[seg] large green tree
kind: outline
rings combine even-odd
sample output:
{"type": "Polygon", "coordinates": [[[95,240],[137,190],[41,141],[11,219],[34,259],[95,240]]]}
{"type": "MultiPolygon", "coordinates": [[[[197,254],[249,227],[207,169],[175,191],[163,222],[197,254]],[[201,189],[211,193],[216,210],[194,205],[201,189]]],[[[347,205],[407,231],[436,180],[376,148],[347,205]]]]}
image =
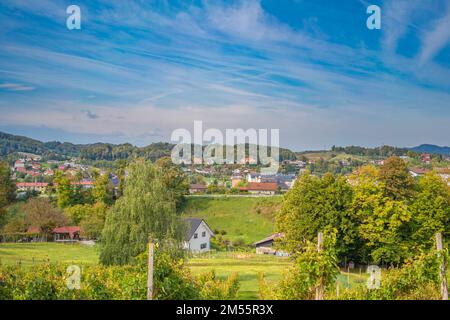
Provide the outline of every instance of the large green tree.
{"type": "Polygon", "coordinates": [[[286,194],[280,211],[277,216],[277,227],[279,231],[285,233],[281,245],[291,252],[295,252],[309,241],[313,241],[317,236],[318,232],[337,230],[337,249],[339,254],[346,256],[354,244],[355,238],[357,235],[356,227],[357,223],[350,214],[349,208],[352,197],[352,191],[344,177],[327,174],[322,178],[316,177],[305,172],[296,182],[293,188],[286,194]]]}
{"type": "Polygon", "coordinates": [[[107,205],[111,205],[113,202],[113,187],[110,181],[109,180],[109,173],[106,173],[102,175],[101,174],[97,174],[95,178],[94,187],[92,190],[92,196],[94,201],[97,202],[101,202],[107,205]]]}
{"type": "Polygon", "coordinates": [[[55,175],[55,179],[54,180],[56,189],[57,197],[57,203],[59,208],[65,208],[69,206],[74,205],[75,203],[73,195],[73,191],[70,179],[63,173],[59,171],[57,171],[55,175]]]}
{"type": "Polygon", "coordinates": [[[434,243],[434,237],[437,232],[442,232],[445,238],[450,237],[450,189],[446,182],[436,172],[431,172],[420,179],[418,185],[418,194],[415,200],[410,207],[413,219],[412,223],[413,235],[412,239],[415,246],[422,247],[431,247],[434,243]]]}
{"type": "Polygon", "coordinates": [[[187,178],[179,166],[173,163],[170,157],[164,157],[159,159],[155,163],[155,165],[162,170],[163,180],[166,185],[168,189],[172,190],[176,203],[176,207],[178,211],[182,208],[185,203],[185,196],[188,192],[189,188],[189,183],[187,178]]]}
{"type": "Polygon", "coordinates": [[[126,264],[132,262],[133,258],[144,252],[150,237],[162,242],[171,241],[180,242],[184,229],[176,212],[175,192],[167,187],[162,170],[151,163],[142,159],[138,159],[127,168],[128,174],[125,184],[123,196],[117,200],[106,218],[105,226],[102,233],[102,243],[100,257],[101,262],[105,264],[126,264]]]}
{"type": "Polygon", "coordinates": [[[98,202],[93,205],[85,205],[84,207],[86,211],[80,223],[82,230],[82,236],[92,239],[100,239],[102,231],[104,227],[105,222],[108,210],[108,208],[106,204],[102,202],[98,202]]]}
{"type": "MultiPolygon", "coordinates": [[[[350,179],[353,186],[354,193],[351,210],[360,223],[358,224],[359,236],[363,240],[372,260],[376,262],[395,263],[401,262],[408,254],[408,224],[411,219],[411,215],[404,201],[395,200],[389,197],[385,193],[386,188],[380,177],[380,173],[374,166],[367,166],[359,169],[350,179]]],[[[363,256],[361,260],[366,260],[367,257],[363,256]]]]}
{"type": "Polygon", "coordinates": [[[53,206],[50,201],[46,198],[32,198],[24,205],[23,210],[26,215],[26,221],[29,226],[38,228],[41,233],[47,238],[51,233],[54,228],[59,226],[63,226],[67,224],[67,219],[61,210],[53,206]]]}
{"type": "Polygon", "coordinates": [[[384,185],[383,189],[386,196],[394,200],[411,200],[414,195],[414,180],[410,174],[407,166],[406,162],[397,156],[393,156],[385,160],[384,164],[380,168],[379,175],[379,179],[384,185]]]}

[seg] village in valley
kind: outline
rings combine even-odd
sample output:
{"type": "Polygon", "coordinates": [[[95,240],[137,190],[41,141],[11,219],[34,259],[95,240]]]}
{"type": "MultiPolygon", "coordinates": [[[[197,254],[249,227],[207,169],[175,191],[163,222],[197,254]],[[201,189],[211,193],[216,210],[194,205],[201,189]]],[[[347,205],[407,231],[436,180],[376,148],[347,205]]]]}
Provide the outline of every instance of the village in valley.
{"type": "MultiPolygon", "coordinates": [[[[0,273],[0,300],[179,300],[173,304],[150,303],[152,312],[162,310],[164,315],[219,315],[219,303],[213,303],[215,310],[201,299],[221,301],[222,315],[270,315],[280,315],[288,309],[274,300],[448,300],[450,269],[450,1],[326,1],[215,0],[211,1],[81,1],[71,4],[60,0],[38,1],[0,0],[0,273]],[[262,300],[244,304],[232,300],[262,300]]],[[[313,306],[315,314],[330,309],[313,306]]]]}
{"type": "MultiPolygon", "coordinates": [[[[396,154],[407,164],[409,173],[415,180],[434,170],[450,186],[450,156],[417,152],[405,149],[388,147],[379,148],[376,153],[358,147],[338,148],[334,147],[328,151],[291,152],[281,161],[279,172],[275,174],[264,174],[260,172],[262,166],[246,158],[239,164],[197,164],[176,166],[178,173],[187,180],[182,192],[184,197],[191,198],[195,202],[195,198],[223,199],[234,198],[236,202],[241,198],[273,198],[278,199],[291,189],[299,176],[306,172],[320,177],[328,172],[341,174],[348,179],[360,167],[367,165],[382,166],[389,155],[396,154]],[[364,151],[369,155],[361,155],[364,151]]],[[[25,201],[30,198],[39,197],[58,199],[58,177],[66,177],[70,187],[81,193],[90,194],[96,185],[96,180],[103,176],[103,186],[113,199],[120,196],[120,180],[126,180],[127,173],[122,160],[105,162],[94,164],[81,157],[68,157],[64,155],[57,155],[58,160],[26,152],[16,152],[7,155],[18,201],[25,201]]],[[[226,233],[227,229],[219,231],[218,227],[214,221],[214,228],[208,225],[208,215],[202,216],[201,212],[194,217],[185,217],[189,227],[192,223],[203,230],[198,232],[190,227],[183,246],[188,250],[198,253],[217,249],[214,244],[221,248],[244,249],[256,248],[256,253],[287,255],[286,253],[272,248],[275,239],[282,237],[281,233],[266,234],[263,238],[255,238],[250,242],[245,242],[240,239],[225,239],[220,233],[226,233]],[[211,240],[217,232],[216,237],[211,246],[211,240]],[[204,242],[198,241],[198,234],[203,235],[199,238],[204,242]]],[[[82,231],[82,227],[69,220],[69,224],[55,226],[51,233],[51,238],[43,238],[39,231],[35,226],[0,233],[0,241],[40,241],[73,242],[84,241],[93,245],[101,233],[87,234],[82,231]]],[[[77,205],[88,203],[93,200],[84,199],[77,205]]],[[[271,209],[275,215],[277,206],[271,209]]]]}
{"type": "MultiPolygon", "coordinates": [[[[421,148],[411,149],[388,147],[379,148],[334,147],[330,150],[295,152],[284,149],[278,172],[274,174],[262,174],[262,165],[248,161],[236,164],[173,164],[167,147],[151,160],[155,167],[161,169],[167,186],[174,191],[177,213],[181,218],[184,230],[181,248],[189,255],[188,265],[194,274],[215,270],[223,277],[231,275],[234,271],[247,278],[243,282],[239,297],[254,299],[260,297],[261,284],[258,285],[258,272],[266,272],[269,279],[279,281],[283,270],[291,265],[290,258],[292,252],[289,247],[281,246],[289,229],[280,226],[279,217],[289,199],[289,194],[300,188],[307,200],[316,191],[303,184],[313,178],[319,183],[333,176],[342,178],[349,186],[359,187],[360,175],[369,170],[383,171],[388,162],[403,166],[408,178],[418,182],[432,173],[450,187],[450,157],[445,154],[423,152],[421,148]],[[304,180],[299,186],[295,187],[299,180],[304,180]]],[[[133,179],[133,163],[139,163],[139,157],[132,157],[130,153],[140,153],[140,149],[114,156],[115,149],[124,147],[107,145],[93,152],[90,146],[77,146],[90,150],[74,155],[61,154],[41,150],[39,154],[22,151],[30,149],[18,144],[13,152],[3,153],[4,164],[14,190],[14,196],[1,219],[0,240],[0,258],[3,263],[35,264],[45,258],[60,261],[65,254],[70,254],[72,259],[88,259],[95,264],[104,239],[106,224],[111,211],[126,196],[127,181],[133,179]],[[31,246],[27,251],[19,250],[18,245],[31,246]]],[[[368,267],[361,264],[361,260],[350,253],[345,253],[339,265],[346,277],[340,279],[341,285],[350,288],[367,279],[364,270],[368,267]]],[[[15,136],[7,135],[4,149],[11,150],[15,136]]],[[[132,196],[139,196],[139,192],[133,192],[132,196]]]]}

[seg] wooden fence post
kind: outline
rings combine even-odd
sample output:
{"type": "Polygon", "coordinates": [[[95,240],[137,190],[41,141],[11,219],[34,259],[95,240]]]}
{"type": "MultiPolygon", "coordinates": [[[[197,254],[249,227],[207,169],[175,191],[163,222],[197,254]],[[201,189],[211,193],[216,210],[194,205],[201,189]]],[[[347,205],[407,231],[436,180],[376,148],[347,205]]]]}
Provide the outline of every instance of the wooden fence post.
{"type": "Polygon", "coordinates": [[[336,285],[336,297],[339,298],[340,294],[340,288],[339,281],[337,278],[336,285]]]}
{"type": "MultiPolygon", "coordinates": [[[[446,266],[445,255],[439,258],[441,258],[440,272],[441,288],[441,292],[442,300],[448,300],[448,292],[446,274],[446,266]]],[[[438,254],[443,251],[442,234],[440,233],[436,233],[436,246],[438,253],[438,254]]]]}
{"type": "Polygon", "coordinates": [[[154,245],[152,241],[149,242],[148,261],[148,269],[147,288],[147,299],[152,301],[153,297],[153,261],[154,245]]]}
{"type": "MultiPolygon", "coordinates": [[[[316,300],[324,300],[324,289],[323,278],[321,277],[319,281],[319,284],[316,289],[316,300]]],[[[323,241],[323,234],[324,233],[320,232],[318,234],[318,241],[317,248],[318,252],[320,252],[322,251],[323,241]]]]}

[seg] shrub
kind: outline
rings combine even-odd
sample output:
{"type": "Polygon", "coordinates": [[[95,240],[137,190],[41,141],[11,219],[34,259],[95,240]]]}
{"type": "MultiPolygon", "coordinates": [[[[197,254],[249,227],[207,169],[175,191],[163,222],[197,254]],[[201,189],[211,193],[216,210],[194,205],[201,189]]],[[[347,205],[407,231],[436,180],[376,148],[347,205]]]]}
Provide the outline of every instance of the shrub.
{"type": "Polygon", "coordinates": [[[417,300],[440,299],[439,274],[439,270],[440,260],[434,251],[426,254],[421,254],[413,260],[411,259],[406,262],[402,268],[393,268],[383,271],[380,288],[369,290],[366,285],[360,285],[354,288],[345,291],[338,297],[332,297],[334,299],[382,300],[417,300]]]}
{"type": "Polygon", "coordinates": [[[316,289],[320,285],[327,289],[334,285],[336,278],[339,273],[335,248],[336,238],[334,234],[324,237],[324,249],[318,252],[315,244],[308,242],[304,249],[296,254],[294,265],[286,271],[283,278],[278,286],[271,288],[262,275],[259,276],[260,292],[260,296],[264,299],[282,299],[289,300],[293,299],[305,300],[314,299],[316,289]]]}
{"type": "MultiPolygon", "coordinates": [[[[91,265],[81,266],[80,290],[69,290],[66,284],[69,275],[66,271],[68,265],[46,263],[29,268],[18,265],[0,266],[0,300],[31,300],[69,300],[73,299],[112,300],[118,299],[123,300],[147,299],[147,256],[143,253],[131,265],[113,266],[91,265]]],[[[235,299],[239,286],[237,275],[233,275],[225,280],[218,279],[214,273],[210,273],[196,277],[192,276],[189,270],[185,267],[183,259],[166,251],[155,250],[154,271],[154,294],[153,299],[158,300],[222,299],[235,299]]]]}

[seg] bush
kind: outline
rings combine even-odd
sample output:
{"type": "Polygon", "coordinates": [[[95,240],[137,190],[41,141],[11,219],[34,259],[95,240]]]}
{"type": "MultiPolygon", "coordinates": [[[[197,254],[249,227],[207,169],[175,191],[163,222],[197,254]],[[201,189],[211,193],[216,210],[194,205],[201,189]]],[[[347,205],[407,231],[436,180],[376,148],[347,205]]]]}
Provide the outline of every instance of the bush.
{"type": "Polygon", "coordinates": [[[334,296],[333,299],[341,299],[345,300],[349,299],[368,300],[419,300],[440,299],[439,259],[435,252],[422,254],[413,260],[408,260],[402,268],[393,268],[383,271],[380,288],[369,290],[366,285],[361,285],[349,290],[345,290],[339,297],[334,296]]]}
{"type": "MultiPolygon", "coordinates": [[[[80,290],[69,290],[66,284],[69,276],[67,269],[68,265],[46,263],[29,268],[18,265],[0,266],[0,300],[10,299],[29,300],[70,300],[74,299],[105,300],[133,300],[137,299],[142,300],[147,299],[147,257],[144,253],[136,259],[134,264],[130,265],[116,266],[91,265],[81,266],[80,290]]],[[[237,275],[233,275],[226,280],[217,279],[214,273],[210,273],[196,277],[192,276],[189,269],[185,268],[183,260],[169,253],[155,250],[154,271],[154,294],[153,299],[158,300],[224,299],[235,299],[239,286],[237,275]]]]}
{"type": "Polygon", "coordinates": [[[225,281],[218,280],[214,271],[211,271],[198,277],[197,283],[197,287],[200,288],[200,299],[218,300],[235,299],[237,295],[239,288],[238,274],[234,273],[225,281]]]}
{"type": "Polygon", "coordinates": [[[324,289],[329,289],[334,285],[336,278],[339,273],[335,248],[336,238],[335,233],[324,237],[324,247],[322,251],[318,252],[317,247],[314,243],[308,242],[304,249],[296,254],[294,265],[286,271],[279,285],[275,287],[271,287],[265,280],[263,275],[259,275],[260,295],[262,299],[302,300],[309,300],[314,299],[316,288],[323,285],[324,289]]]}

